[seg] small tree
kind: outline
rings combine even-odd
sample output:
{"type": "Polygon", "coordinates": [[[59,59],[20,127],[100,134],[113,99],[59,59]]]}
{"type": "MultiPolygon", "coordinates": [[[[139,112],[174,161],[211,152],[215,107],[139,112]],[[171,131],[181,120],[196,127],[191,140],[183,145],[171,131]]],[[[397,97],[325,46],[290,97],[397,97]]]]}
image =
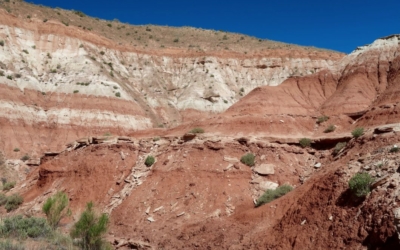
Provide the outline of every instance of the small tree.
{"type": "Polygon", "coordinates": [[[72,230],[70,234],[72,238],[79,238],[82,249],[100,249],[106,244],[102,238],[107,231],[109,219],[106,214],[98,215],[94,212],[93,202],[87,203],[85,211],[81,214],[80,218],[74,225],[72,230]]]}
{"type": "Polygon", "coordinates": [[[255,165],[255,155],[251,153],[246,153],[248,154],[243,155],[240,160],[242,163],[248,166],[250,166],[250,167],[255,165]]]}
{"type": "Polygon", "coordinates": [[[357,138],[363,135],[364,133],[364,128],[360,127],[356,127],[358,128],[355,128],[352,132],[353,137],[357,138]]]}
{"type": "Polygon", "coordinates": [[[147,156],[146,160],[145,161],[145,165],[148,167],[152,166],[154,164],[155,160],[156,159],[152,156],[147,156]]]}
{"type": "Polygon", "coordinates": [[[370,186],[373,181],[372,177],[367,173],[357,173],[350,179],[349,183],[349,187],[353,194],[357,196],[358,197],[365,197],[370,191],[370,186]]]}
{"type": "Polygon", "coordinates": [[[42,209],[43,211],[46,215],[48,223],[54,230],[58,225],[61,219],[70,214],[70,210],[67,208],[69,203],[68,195],[63,192],[58,192],[53,196],[48,198],[44,204],[43,205],[42,209]]]}

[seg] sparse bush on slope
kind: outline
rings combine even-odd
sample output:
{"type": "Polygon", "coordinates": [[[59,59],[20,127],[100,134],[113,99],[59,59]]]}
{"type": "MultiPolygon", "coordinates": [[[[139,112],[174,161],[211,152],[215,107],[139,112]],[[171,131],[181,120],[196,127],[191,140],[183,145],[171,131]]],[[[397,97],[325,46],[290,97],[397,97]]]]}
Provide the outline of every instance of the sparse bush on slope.
{"type": "Polygon", "coordinates": [[[257,207],[268,203],[284,195],[293,190],[293,188],[289,185],[282,185],[274,190],[270,189],[266,190],[264,194],[258,199],[255,205],[257,207]]]}
{"type": "Polygon", "coordinates": [[[71,237],[75,239],[77,238],[80,240],[79,243],[82,249],[103,249],[107,244],[103,239],[103,235],[107,232],[109,220],[107,214],[98,215],[94,210],[94,206],[92,202],[88,202],[85,211],[81,214],[80,218],[74,225],[71,231],[71,237]]]}
{"type": "Polygon", "coordinates": [[[363,135],[364,133],[364,128],[360,127],[356,127],[358,128],[355,128],[352,132],[353,137],[356,138],[357,138],[363,135]]]}
{"type": "Polygon", "coordinates": [[[53,196],[48,198],[42,207],[43,212],[46,214],[47,220],[49,225],[54,229],[58,226],[59,223],[62,218],[70,214],[70,210],[68,208],[69,200],[67,195],[63,192],[58,192],[53,196]]]}
{"type": "Polygon", "coordinates": [[[373,178],[368,174],[370,173],[357,173],[350,179],[349,183],[349,187],[353,194],[357,196],[358,197],[365,197],[370,191],[370,186],[373,181],[373,178]]]}
{"type": "Polygon", "coordinates": [[[246,165],[251,167],[255,165],[255,155],[252,154],[252,153],[248,153],[244,155],[243,155],[240,160],[242,163],[246,165]]]}

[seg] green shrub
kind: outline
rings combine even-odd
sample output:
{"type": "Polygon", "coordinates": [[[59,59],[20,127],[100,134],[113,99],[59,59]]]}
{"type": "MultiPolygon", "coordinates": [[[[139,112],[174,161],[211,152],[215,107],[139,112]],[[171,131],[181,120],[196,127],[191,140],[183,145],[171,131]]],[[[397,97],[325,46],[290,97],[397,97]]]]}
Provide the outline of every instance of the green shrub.
{"type": "Polygon", "coordinates": [[[13,152],[14,151],[15,152],[19,152],[21,150],[18,148],[14,148],[13,152]]]}
{"type": "Polygon", "coordinates": [[[400,148],[396,146],[392,147],[389,151],[389,152],[394,153],[396,153],[400,151],[400,148]]]}
{"type": "Polygon", "coordinates": [[[156,159],[152,156],[147,156],[146,160],[145,161],[145,165],[148,167],[152,166],[154,164],[155,160],[156,159]]]}
{"type": "Polygon", "coordinates": [[[324,115],[324,116],[317,117],[317,124],[320,124],[330,119],[329,118],[329,117],[324,115]]]}
{"type": "Polygon", "coordinates": [[[70,214],[70,210],[68,208],[69,200],[67,195],[63,192],[58,192],[53,196],[48,198],[42,207],[43,212],[46,214],[47,220],[49,225],[54,229],[57,227],[61,219],[70,214]]]}
{"type": "Polygon", "coordinates": [[[332,132],[337,128],[333,125],[329,125],[324,131],[324,133],[328,133],[332,132]]]}
{"type": "Polygon", "coordinates": [[[51,229],[44,218],[39,218],[35,217],[25,218],[21,215],[17,215],[5,219],[0,227],[0,232],[3,237],[22,238],[44,238],[48,237],[51,233],[51,229]]]}
{"type": "Polygon", "coordinates": [[[121,97],[121,96],[120,92],[116,92],[115,95],[117,97],[121,97]]]}
{"type": "Polygon", "coordinates": [[[49,19],[44,19],[43,22],[47,22],[48,20],[49,19]]]}
{"type": "Polygon", "coordinates": [[[109,23],[106,25],[111,28],[113,26],[111,25],[113,24],[109,23]]]}
{"type": "Polygon", "coordinates": [[[266,190],[264,194],[257,200],[255,206],[258,207],[262,205],[266,204],[280,197],[293,190],[293,188],[289,185],[282,185],[274,190],[270,189],[266,190]]]}
{"type": "Polygon", "coordinates": [[[2,206],[6,204],[7,202],[7,196],[5,194],[1,193],[0,194],[0,206],[2,206]]]}
{"type": "Polygon", "coordinates": [[[79,92],[79,90],[74,90],[73,93],[75,94],[79,92]]]}
{"type": "Polygon", "coordinates": [[[173,40],[174,43],[178,43],[179,41],[179,39],[177,38],[173,40]]]}
{"type": "Polygon", "coordinates": [[[370,186],[373,181],[373,178],[367,173],[357,173],[350,179],[349,183],[349,187],[353,194],[357,196],[358,197],[365,197],[370,191],[370,186]]]}
{"type": "Polygon", "coordinates": [[[25,49],[23,50],[22,50],[25,54],[29,54],[29,52],[25,49]]]}
{"type": "Polygon", "coordinates": [[[81,17],[85,17],[86,15],[81,11],[73,11],[75,14],[81,17]]]}
{"type": "Polygon", "coordinates": [[[23,198],[18,194],[14,194],[12,195],[7,197],[7,201],[5,205],[5,208],[7,211],[8,212],[12,211],[18,208],[23,202],[23,198]]]}
{"type": "Polygon", "coordinates": [[[100,215],[100,216],[95,213],[92,202],[89,202],[86,207],[85,211],[81,214],[80,218],[74,225],[72,229],[70,234],[72,238],[76,239],[76,238],[80,239],[79,243],[82,249],[102,249],[106,244],[103,239],[103,235],[107,232],[108,224],[109,220],[107,215],[105,214],[100,215]]]}
{"type": "Polygon", "coordinates": [[[21,156],[21,160],[25,162],[26,161],[30,159],[30,156],[26,154],[22,157],[21,156]]]}
{"type": "Polygon", "coordinates": [[[197,128],[194,128],[188,132],[196,134],[200,133],[204,133],[205,132],[203,128],[195,127],[197,128]]]}
{"type": "Polygon", "coordinates": [[[243,155],[240,160],[242,163],[248,166],[250,166],[250,167],[255,165],[255,155],[251,153],[246,153],[248,154],[243,155]]]}
{"type": "Polygon", "coordinates": [[[16,182],[7,182],[5,183],[4,183],[2,188],[4,191],[8,191],[15,187],[16,182]]]}
{"type": "Polygon", "coordinates": [[[302,145],[300,146],[304,148],[312,146],[311,145],[311,139],[307,138],[303,138],[299,140],[299,144],[302,145]]]}
{"type": "Polygon", "coordinates": [[[105,55],[105,52],[104,51],[100,51],[101,56],[102,55],[105,55]]]}
{"type": "Polygon", "coordinates": [[[2,40],[0,40],[0,46],[4,46],[4,41],[2,40]]]}
{"type": "Polygon", "coordinates": [[[353,137],[357,138],[363,135],[364,133],[364,128],[360,127],[356,127],[358,128],[355,128],[352,132],[353,137]]]}
{"type": "Polygon", "coordinates": [[[12,80],[13,78],[10,74],[9,76],[8,74],[7,79],[12,80]]]}
{"type": "Polygon", "coordinates": [[[338,143],[337,143],[334,149],[334,154],[338,154],[347,144],[346,142],[340,142],[338,143]]]}
{"type": "Polygon", "coordinates": [[[5,241],[0,241],[0,250],[25,250],[25,247],[20,244],[21,243],[13,244],[11,241],[7,240],[5,241]]]}

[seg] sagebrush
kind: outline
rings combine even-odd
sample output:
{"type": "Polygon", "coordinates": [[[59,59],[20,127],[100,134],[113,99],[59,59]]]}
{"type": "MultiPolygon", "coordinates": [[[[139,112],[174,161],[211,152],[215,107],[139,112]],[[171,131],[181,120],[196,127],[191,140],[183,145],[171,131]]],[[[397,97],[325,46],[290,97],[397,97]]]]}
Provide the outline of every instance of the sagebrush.
{"type": "Polygon", "coordinates": [[[273,190],[271,189],[266,190],[264,194],[257,200],[255,206],[258,207],[262,205],[266,204],[284,195],[293,190],[293,189],[294,188],[289,185],[283,185],[273,190]]]}
{"type": "Polygon", "coordinates": [[[373,179],[370,175],[369,173],[358,173],[353,176],[349,181],[349,187],[353,194],[358,197],[365,197],[370,191],[370,186],[373,181],[373,179]]]}
{"type": "Polygon", "coordinates": [[[255,165],[255,155],[251,153],[246,153],[248,154],[243,155],[240,160],[242,163],[246,165],[251,167],[255,165]]]}

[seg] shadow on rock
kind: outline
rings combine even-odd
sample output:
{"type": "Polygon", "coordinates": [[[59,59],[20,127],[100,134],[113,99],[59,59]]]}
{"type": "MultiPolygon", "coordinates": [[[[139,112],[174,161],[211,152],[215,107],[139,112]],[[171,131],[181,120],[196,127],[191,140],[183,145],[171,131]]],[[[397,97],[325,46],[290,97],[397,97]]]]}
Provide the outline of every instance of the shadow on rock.
{"type": "Polygon", "coordinates": [[[356,207],[360,205],[365,199],[365,197],[358,197],[353,194],[350,189],[348,189],[342,193],[339,197],[336,202],[336,205],[342,207],[356,207]]]}

